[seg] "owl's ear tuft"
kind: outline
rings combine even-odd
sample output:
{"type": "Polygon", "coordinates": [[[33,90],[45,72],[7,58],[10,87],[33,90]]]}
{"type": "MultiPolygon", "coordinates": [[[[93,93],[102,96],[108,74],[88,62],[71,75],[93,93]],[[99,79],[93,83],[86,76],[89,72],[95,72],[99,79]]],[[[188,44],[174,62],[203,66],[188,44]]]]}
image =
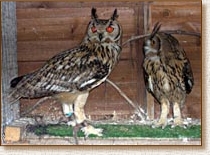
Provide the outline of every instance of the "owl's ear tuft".
{"type": "Polygon", "coordinates": [[[160,29],[161,27],[161,23],[159,22],[158,21],[155,25],[151,34],[150,38],[151,40],[160,29]]]}
{"type": "Polygon", "coordinates": [[[96,8],[92,8],[91,13],[91,14],[92,19],[97,19],[98,17],[98,15],[96,13],[96,8]]]}
{"type": "Polygon", "coordinates": [[[112,20],[116,20],[117,19],[119,15],[117,13],[117,9],[115,9],[113,14],[111,18],[112,20]]]}

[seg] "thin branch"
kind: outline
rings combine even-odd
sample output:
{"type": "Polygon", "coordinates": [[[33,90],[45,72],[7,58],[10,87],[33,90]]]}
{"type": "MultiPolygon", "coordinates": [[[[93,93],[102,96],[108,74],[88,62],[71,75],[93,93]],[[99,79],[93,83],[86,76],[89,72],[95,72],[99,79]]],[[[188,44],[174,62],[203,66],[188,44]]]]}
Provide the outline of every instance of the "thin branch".
{"type": "Polygon", "coordinates": [[[30,108],[24,111],[21,115],[21,116],[25,116],[26,115],[32,111],[39,105],[45,101],[52,98],[53,97],[50,96],[42,98],[38,101],[30,108]]]}
{"type": "Polygon", "coordinates": [[[184,35],[188,35],[198,37],[200,38],[201,36],[201,34],[196,32],[189,32],[182,30],[163,30],[165,31],[161,31],[159,32],[164,32],[170,34],[175,34],[184,35]]]}
{"type": "MultiPolygon", "coordinates": [[[[162,31],[159,32],[162,32],[170,34],[175,34],[184,35],[188,35],[198,37],[200,38],[201,36],[201,34],[196,32],[188,32],[181,30],[166,30],[162,31]]],[[[151,34],[144,34],[146,35],[133,36],[129,39],[123,43],[122,42],[122,46],[124,46],[129,43],[136,40],[149,36],[151,34]]]]}
{"type": "Polygon", "coordinates": [[[133,36],[122,44],[122,46],[124,46],[130,42],[143,38],[149,36],[151,34],[144,34],[146,35],[133,36]]]}
{"type": "Polygon", "coordinates": [[[138,115],[140,116],[142,120],[145,120],[144,115],[143,117],[142,113],[145,114],[144,110],[140,107],[139,107],[133,103],[131,99],[127,97],[125,93],[116,85],[111,81],[108,79],[106,79],[107,82],[114,87],[123,98],[136,110],[138,111],[138,115]]]}

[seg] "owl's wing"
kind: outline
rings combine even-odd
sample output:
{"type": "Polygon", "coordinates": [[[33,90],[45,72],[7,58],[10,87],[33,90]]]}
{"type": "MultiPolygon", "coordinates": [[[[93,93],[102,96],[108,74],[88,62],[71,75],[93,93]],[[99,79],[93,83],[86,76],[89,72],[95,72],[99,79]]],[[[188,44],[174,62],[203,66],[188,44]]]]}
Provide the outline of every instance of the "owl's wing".
{"type": "Polygon", "coordinates": [[[151,78],[148,74],[144,68],[143,72],[145,85],[148,92],[151,93],[154,97],[153,86],[152,79],[151,78]]]}
{"type": "Polygon", "coordinates": [[[169,66],[173,66],[172,68],[176,69],[180,67],[180,69],[182,72],[181,74],[180,72],[180,77],[177,77],[181,83],[181,87],[185,87],[181,89],[185,90],[188,95],[191,91],[194,84],[193,72],[192,71],[189,59],[188,59],[184,50],[180,45],[177,39],[171,35],[166,33],[167,39],[170,43],[170,48],[171,50],[164,54],[168,57],[169,55],[173,57],[168,58],[167,65],[169,64],[169,66]],[[173,61],[174,59],[175,64],[171,65],[173,61]],[[170,54],[170,53],[174,53],[171,55],[170,54]],[[180,62],[181,60],[181,64],[180,62]],[[184,67],[181,67],[182,66],[184,67]]]}
{"type": "Polygon", "coordinates": [[[56,93],[65,92],[76,92],[80,91],[89,90],[94,87],[98,86],[99,84],[105,80],[109,73],[109,65],[100,60],[90,52],[86,50],[73,49],[73,50],[63,52],[50,59],[42,68],[32,73],[16,78],[11,81],[11,87],[13,87],[10,96],[17,99],[22,97],[29,98],[37,98],[51,95],[56,93]]]}
{"type": "Polygon", "coordinates": [[[188,59],[185,60],[188,60],[184,63],[183,70],[183,77],[185,85],[186,92],[188,95],[191,91],[193,87],[194,83],[193,73],[191,67],[190,63],[188,59]]]}
{"type": "Polygon", "coordinates": [[[145,70],[143,70],[144,75],[143,73],[144,76],[144,80],[147,91],[151,93],[151,90],[149,86],[149,76],[145,70]]]}

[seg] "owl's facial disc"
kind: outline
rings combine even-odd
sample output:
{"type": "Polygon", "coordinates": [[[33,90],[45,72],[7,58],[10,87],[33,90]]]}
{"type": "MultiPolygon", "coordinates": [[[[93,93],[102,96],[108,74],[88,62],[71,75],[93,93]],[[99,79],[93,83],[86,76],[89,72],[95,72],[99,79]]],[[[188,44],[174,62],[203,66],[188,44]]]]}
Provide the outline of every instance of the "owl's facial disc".
{"type": "Polygon", "coordinates": [[[100,43],[107,42],[105,43],[114,42],[117,40],[119,40],[120,36],[120,35],[117,34],[121,34],[121,29],[117,21],[114,21],[110,19],[106,20],[101,19],[97,19],[97,20],[94,19],[90,22],[88,32],[89,40],[100,43]]]}
{"type": "Polygon", "coordinates": [[[101,44],[104,43],[118,43],[119,45],[120,41],[122,32],[122,28],[121,27],[116,19],[118,18],[117,9],[115,9],[113,13],[109,19],[99,19],[97,13],[96,15],[96,10],[94,7],[91,12],[91,16],[92,18],[89,24],[87,32],[87,36],[86,38],[89,42],[101,44]]]}
{"type": "Polygon", "coordinates": [[[154,36],[151,40],[150,37],[145,40],[144,43],[144,47],[143,45],[144,49],[144,53],[145,55],[153,53],[151,54],[157,54],[159,52],[160,48],[160,41],[158,37],[156,36],[154,36]]]}

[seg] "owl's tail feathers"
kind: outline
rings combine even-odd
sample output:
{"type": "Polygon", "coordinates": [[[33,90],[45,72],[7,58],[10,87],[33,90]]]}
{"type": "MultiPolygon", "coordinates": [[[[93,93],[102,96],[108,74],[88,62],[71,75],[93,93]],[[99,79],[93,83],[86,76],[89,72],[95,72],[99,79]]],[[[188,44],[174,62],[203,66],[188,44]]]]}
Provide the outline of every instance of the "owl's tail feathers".
{"type": "Polygon", "coordinates": [[[24,76],[21,76],[17,77],[11,80],[10,85],[10,89],[8,93],[9,94],[6,99],[8,103],[12,104],[19,100],[21,97],[21,96],[17,88],[16,87],[21,80],[22,80],[24,76]]]}
{"type": "Polygon", "coordinates": [[[24,76],[20,76],[18,77],[17,77],[11,80],[10,85],[11,88],[15,88],[19,82],[23,79],[24,76]]]}
{"type": "Polygon", "coordinates": [[[8,94],[9,94],[6,99],[7,103],[13,104],[18,101],[21,97],[21,95],[19,94],[17,89],[16,88],[12,88],[10,89],[8,94]]]}

